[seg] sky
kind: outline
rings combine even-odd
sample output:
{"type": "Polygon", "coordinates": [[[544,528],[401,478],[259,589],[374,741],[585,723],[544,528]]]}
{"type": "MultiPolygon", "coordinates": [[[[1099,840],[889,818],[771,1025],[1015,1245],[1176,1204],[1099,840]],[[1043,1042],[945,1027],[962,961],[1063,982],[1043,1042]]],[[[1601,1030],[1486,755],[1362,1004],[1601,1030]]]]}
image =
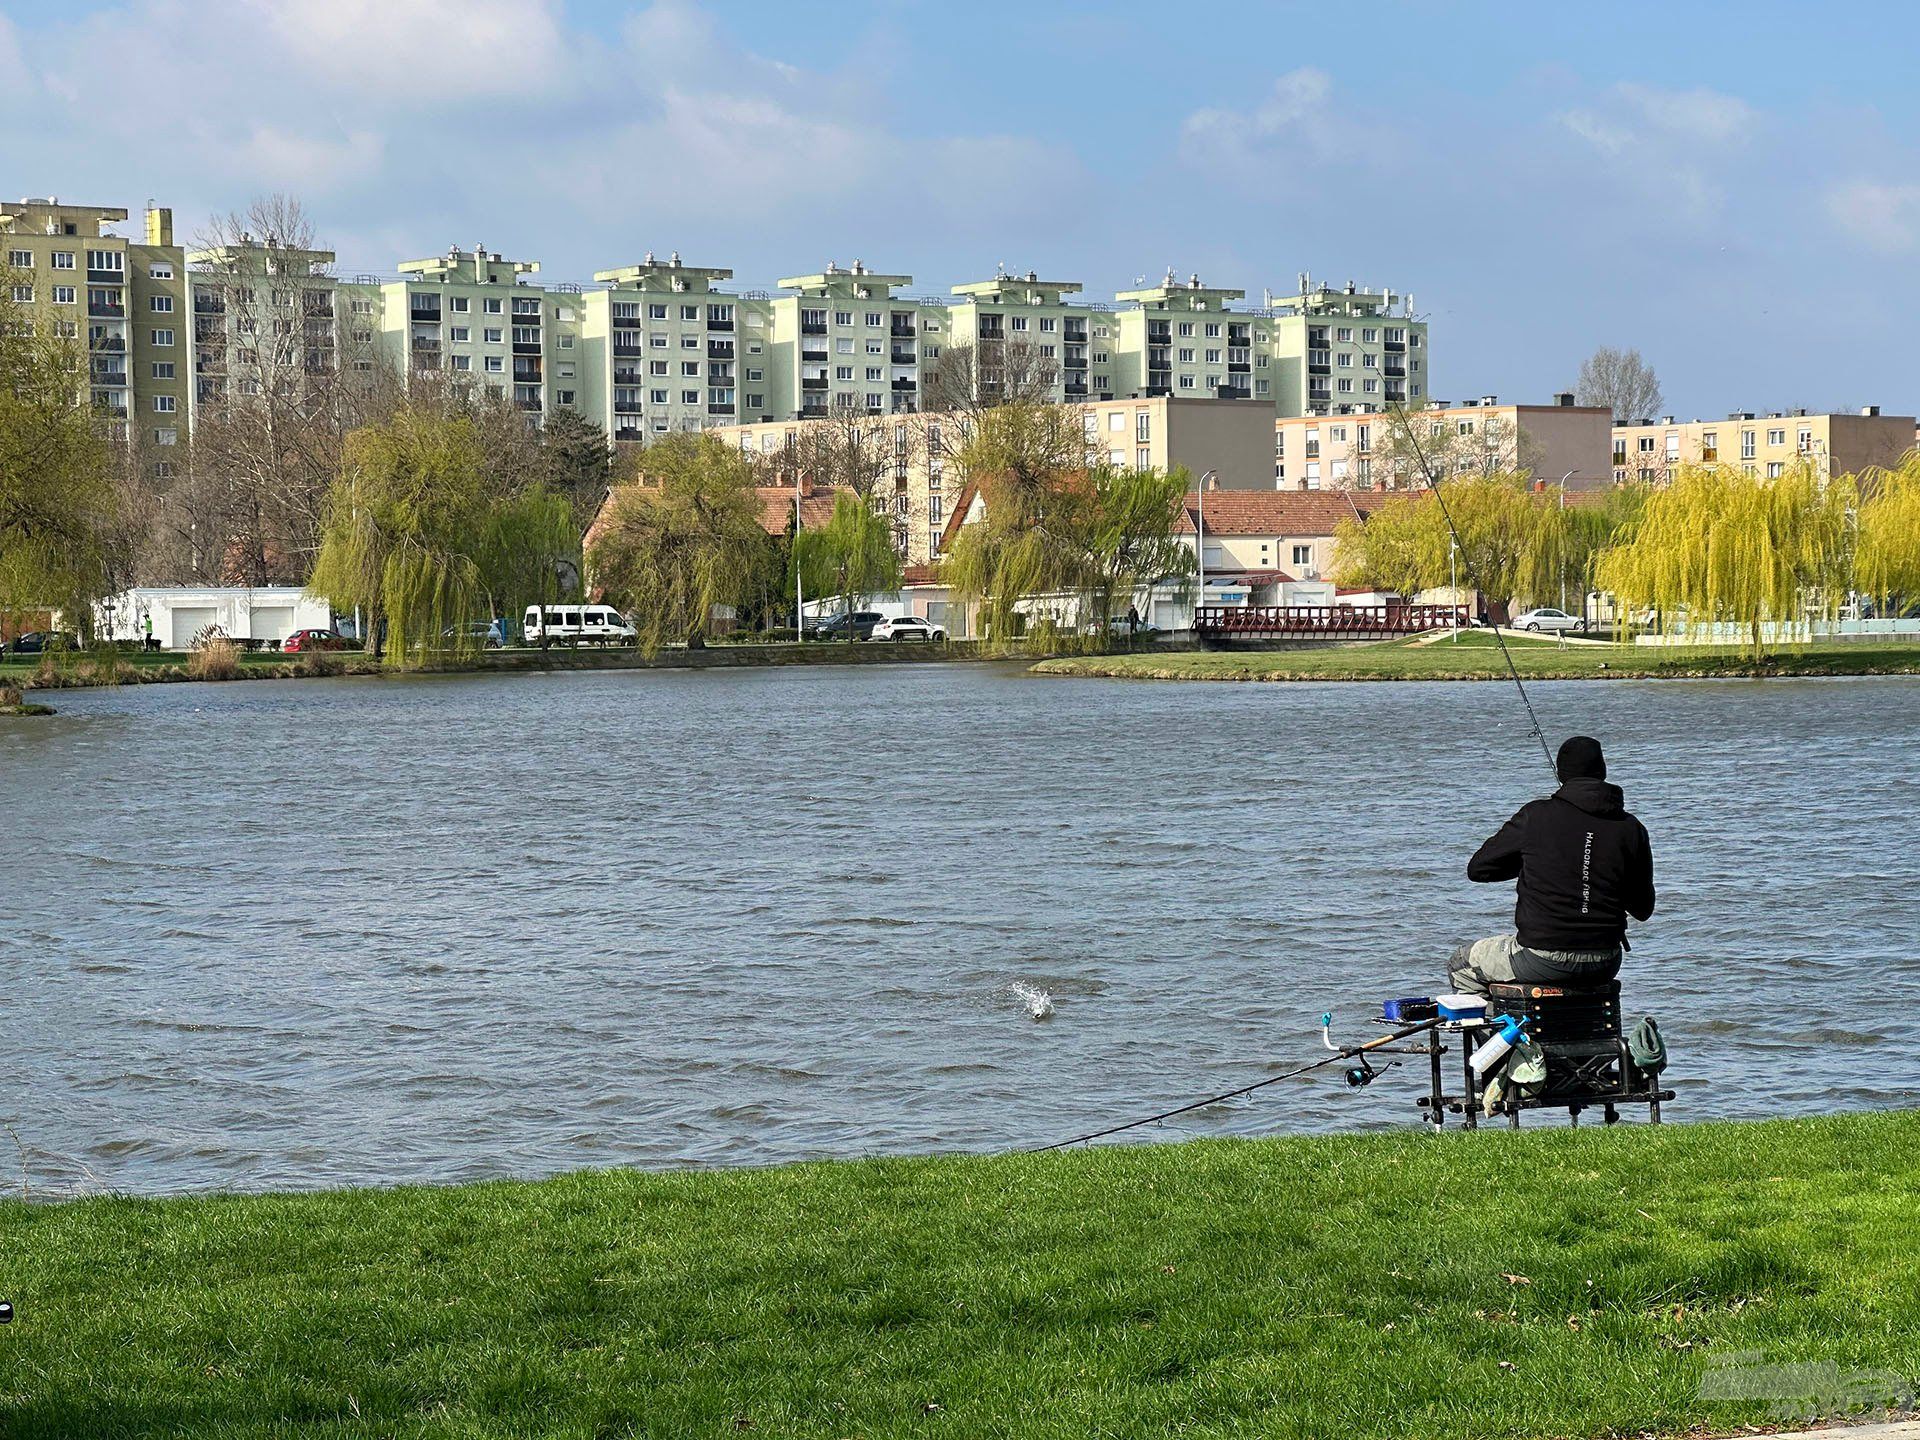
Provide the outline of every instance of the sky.
{"type": "Polygon", "coordinates": [[[1408,292],[1432,328],[1433,394],[1543,402],[1598,344],[1639,348],[1660,373],[1670,411],[1686,416],[1805,406],[1920,410],[1920,362],[1910,338],[1920,275],[1920,34],[1907,5],[1855,3],[1823,13],[1776,3],[1426,3],[1170,5],[839,0],[834,4],[604,0],[0,0],[0,194],[173,210],[182,240],[264,192],[298,196],[347,275],[476,244],[540,264],[543,281],[579,281],[652,252],[734,269],[743,289],[859,259],[929,295],[1007,269],[1082,282],[1094,300],[1173,271],[1260,296],[1292,292],[1299,274],[1408,292]]]}

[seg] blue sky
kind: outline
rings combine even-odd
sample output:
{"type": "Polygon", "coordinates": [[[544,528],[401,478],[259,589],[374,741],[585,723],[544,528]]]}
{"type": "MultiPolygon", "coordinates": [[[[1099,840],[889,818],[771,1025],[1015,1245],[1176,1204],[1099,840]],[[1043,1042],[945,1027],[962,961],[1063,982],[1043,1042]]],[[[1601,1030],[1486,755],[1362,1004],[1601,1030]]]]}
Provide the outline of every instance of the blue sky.
{"type": "Polygon", "coordinates": [[[350,274],[473,243],[543,263],[543,279],[579,281],[652,250],[734,269],[744,286],[859,258],[934,294],[1005,265],[1083,281],[1094,299],[1170,267],[1212,283],[1285,293],[1299,273],[1410,290],[1432,323],[1436,393],[1542,400],[1596,344],[1638,345],[1662,374],[1670,409],[1686,415],[1801,405],[1920,409],[1920,370],[1910,338],[1920,268],[1920,42],[1906,6],[1854,4],[1819,20],[1802,5],[1744,4],[1079,5],[1048,3],[639,4],[602,0],[0,0],[0,135],[0,194],[174,206],[181,235],[271,189],[300,195],[350,274]]]}

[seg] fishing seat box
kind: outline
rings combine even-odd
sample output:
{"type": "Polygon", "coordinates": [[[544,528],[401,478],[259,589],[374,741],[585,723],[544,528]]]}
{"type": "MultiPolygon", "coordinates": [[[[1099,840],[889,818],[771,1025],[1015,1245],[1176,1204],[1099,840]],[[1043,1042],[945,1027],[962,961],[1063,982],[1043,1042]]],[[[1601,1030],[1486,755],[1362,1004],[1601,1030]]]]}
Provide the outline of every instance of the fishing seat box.
{"type": "Polygon", "coordinates": [[[1590,988],[1563,987],[1525,982],[1495,982],[1489,985],[1489,1014],[1506,1013],[1526,1021],[1526,1032],[1545,1047],[1555,1043],[1614,1042],[1620,1037],[1620,985],[1616,979],[1590,988]]]}

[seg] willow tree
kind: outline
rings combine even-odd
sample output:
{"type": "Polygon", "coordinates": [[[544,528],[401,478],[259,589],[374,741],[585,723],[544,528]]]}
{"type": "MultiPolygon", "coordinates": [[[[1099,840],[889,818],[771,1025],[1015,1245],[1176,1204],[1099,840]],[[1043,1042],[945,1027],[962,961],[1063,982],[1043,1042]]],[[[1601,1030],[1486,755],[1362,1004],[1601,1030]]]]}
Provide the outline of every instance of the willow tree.
{"type": "Polygon", "coordinates": [[[1855,585],[1860,592],[1874,597],[1885,608],[1902,608],[1920,600],[1920,452],[1909,452],[1894,470],[1873,472],[1862,486],[1863,497],[1859,505],[1855,585]]]}
{"type": "Polygon", "coordinates": [[[1640,519],[1621,543],[1602,554],[1596,567],[1596,580],[1632,610],[1651,606],[1663,615],[1685,614],[1689,623],[1718,622],[1746,632],[1756,659],[1765,652],[1766,626],[1799,623],[1820,605],[1831,606],[1846,587],[1851,566],[1848,514],[1855,494],[1849,477],[1823,483],[1811,466],[1801,465],[1780,477],[1763,479],[1721,467],[1684,467],[1670,484],[1648,493],[1640,519]]]}
{"type": "Polygon", "coordinates": [[[1596,572],[1600,556],[1636,527],[1649,487],[1639,484],[1617,486],[1582,498],[1579,503],[1568,503],[1571,497],[1556,486],[1535,496],[1537,513],[1523,568],[1521,589],[1541,603],[1570,589],[1583,599],[1596,586],[1596,572]]]}
{"type": "Polygon", "coordinates": [[[818,531],[802,531],[793,541],[793,558],[806,594],[839,596],[845,613],[852,613],[869,595],[898,589],[902,578],[902,564],[886,517],[856,495],[844,491],[837,496],[828,524],[818,531]]]}
{"type": "Polygon", "coordinates": [[[540,486],[504,493],[483,436],[470,418],[408,407],[384,424],[358,429],[345,439],[341,472],[328,489],[319,554],[308,588],[340,610],[360,608],[375,627],[384,624],[393,659],[405,666],[436,650],[466,651],[479,643],[469,625],[483,609],[494,613],[544,584],[540,579],[572,543],[572,516],[565,499],[540,486]]]}
{"type": "Polygon", "coordinates": [[[17,617],[27,610],[59,610],[77,618],[80,628],[91,630],[93,604],[112,589],[114,537],[121,528],[122,505],[104,427],[84,406],[85,358],[73,340],[31,333],[19,308],[0,291],[0,612],[17,617]]]}
{"type": "Polygon", "coordinates": [[[717,607],[738,607],[764,591],[766,572],[777,564],[777,550],[767,530],[752,459],[712,435],[673,434],[648,447],[641,461],[641,479],[615,490],[590,542],[586,558],[590,580],[611,601],[631,614],[642,650],[651,655],[670,639],[702,644],[717,607]]]}
{"type": "Polygon", "coordinates": [[[1336,573],[1344,583],[1369,585],[1408,596],[1457,582],[1471,585],[1495,601],[1531,600],[1541,591],[1543,537],[1549,524],[1548,509],[1519,476],[1473,475],[1440,482],[1444,508],[1432,492],[1377,507],[1366,521],[1344,520],[1336,529],[1336,573]],[[1459,532],[1457,547],[1447,516],[1459,532]]]}
{"type": "Polygon", "coordinates": [[[1183,601],[1190,592],[1197,567],[1195,553],[1177,533],[1193,483],[1190,472],[1180,467],[1166,472],[1100,465],[1090,471],[1090,497],[1076,512],[1082,518],[1082,613],[1103,627],[1098,636],[1104,643],[1107,625],[1122,595],[1130,598],[1141,589],[1168,582],[1183,601]]]}
{"type": "Polygon", "coordinates": [[[1086,569],[1086,546],[1093,489],[1088,477],[1090,448],[1084,420],[1068,406],[1016,402],[981,411],[954,458],[966,484],[981,503],[982,517],[963,526],[940,571],[957,600],[981,603],[984,630],[1001,641],[1014,635],[1020,603],[1030,597],[1078,592],[1086,569]]]}

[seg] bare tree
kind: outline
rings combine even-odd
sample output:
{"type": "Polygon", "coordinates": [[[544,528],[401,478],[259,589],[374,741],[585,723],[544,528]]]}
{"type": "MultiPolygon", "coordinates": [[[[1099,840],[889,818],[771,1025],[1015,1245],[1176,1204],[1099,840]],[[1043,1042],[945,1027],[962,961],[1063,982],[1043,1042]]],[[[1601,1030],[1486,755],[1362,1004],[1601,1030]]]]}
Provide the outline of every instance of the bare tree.
{"type": "Polygon", "coordinates": [[[1340,417],[1334,422],[1368,429],[1365,449],[1356,444],[1351,452],[1359,461],[1338,488],[1368,488],[1379,483],[1392,490],[1417,488],[1425,483],[1430,469],[1443,477],[1533,474],[1538,462],[1540,450],[1523,426],[1494,410],[1481,415],[1441,414],[1392,406],[1378,417],[1340,417]]]}
{"type": "Polygon", "coordinates": [[[250,584],[305,581],[317,548],[324,494],[338,467],[341,444],[348,431],[379,418],[394,402],[393,385],[380,383],[374,298],[342,288],[303,208],[293,197],[273,194],[211,222],[191,253],[196,395],[190,478],[182,489],[192,514],[194,577],[250,584]]]}
{"type": "Polygon", "coordinates": [[[796,478],[811,482],[816,488],[848,490],[877,513],[886,514],[895,546],[904,556],[909,552],[914,524],[924,522],[928,509],[927,467],[920,463],[926,454],[925,416],[866,412],[848,408],[834,410],[826,417],[797,423],[793,444],[764,461],[771,483],[792,483],[796,478]]]}
{"type": "Polygon", "coordinates": [[[1044,356],[1039,346],[1028,340],[983,338],[976,343],[963,342],[946,348],[937,361],[931,362],[924,386],[925,409],[960,416],[972,416],[996,404],[1046,404],[1057,400],[1061,369],[1057,360],[1044,356]]]}
{"type": "Polygon", "coordinates": [[[1629,421],[1651,417],[1660,411],[1664,398],[1656,373],[1635,348],[1625,351],[1602,345],[1582,363],[1575,389],[1580,405],[1609,407],[1616,421],[1629,421]]]}

